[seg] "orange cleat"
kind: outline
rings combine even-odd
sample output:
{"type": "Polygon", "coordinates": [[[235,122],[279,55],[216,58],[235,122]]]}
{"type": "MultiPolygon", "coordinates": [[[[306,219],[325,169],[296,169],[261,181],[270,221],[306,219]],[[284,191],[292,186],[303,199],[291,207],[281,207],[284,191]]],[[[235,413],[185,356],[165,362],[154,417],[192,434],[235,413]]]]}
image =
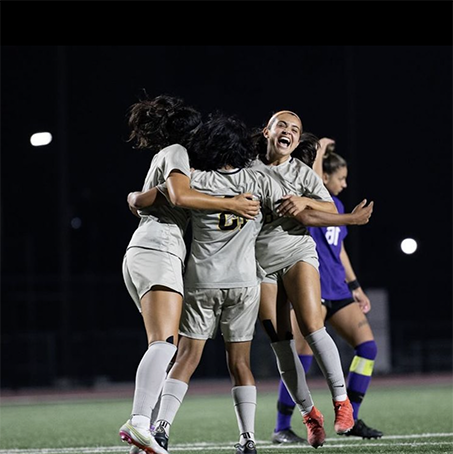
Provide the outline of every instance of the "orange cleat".
{"type": "Polygon", "coordinates": [[[348,433],[354,426],[353,409],[348,397],[345,401],[334,401],[335,420],[334,425],[335,432],[340,435],[348,433]]]}
{"type": "Polygon", "coordinates": [[[325,441],[326,436],[323,425],[324,420],[323,416],[320,411],[313,407],[309,414],[303,416],[304,422],[307,428],[307,440],[310,445],[315,448],[323,445],[325,441]]]}

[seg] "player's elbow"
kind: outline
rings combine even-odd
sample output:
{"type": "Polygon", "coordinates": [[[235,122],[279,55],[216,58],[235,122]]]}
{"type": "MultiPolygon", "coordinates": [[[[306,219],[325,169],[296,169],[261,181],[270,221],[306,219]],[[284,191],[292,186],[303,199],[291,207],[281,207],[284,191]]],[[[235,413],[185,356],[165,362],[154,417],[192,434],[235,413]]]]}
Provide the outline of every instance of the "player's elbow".
{"type": "Polygon", "coordinates": [[[170,201],[174,206],[183,208],[185,207],[187,203],[186,198],[184,195],[185,194],[178,194],[174,192],[169,192],[169,197],[170,201]]]}
{"type": "Polygon", "coordinates": [[[132,207],[136,209],[141,209],[143,208],[143,204],[141,202],[137,194],[130,193],[128,197],[128,204],[132,207]]]}

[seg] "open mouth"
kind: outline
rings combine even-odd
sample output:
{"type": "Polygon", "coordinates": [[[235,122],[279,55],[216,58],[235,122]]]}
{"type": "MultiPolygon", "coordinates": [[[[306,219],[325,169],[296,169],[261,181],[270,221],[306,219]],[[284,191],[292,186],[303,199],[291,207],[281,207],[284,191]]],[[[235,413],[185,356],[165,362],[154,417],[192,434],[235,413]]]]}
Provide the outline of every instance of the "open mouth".
{"type": "Polygon", "coordinates": [[[283,147],[287,148],[289,147],[291,143],[289,139],[286,137],[280,137],[278,141],[279,144],[285,146],[283,147]]]}

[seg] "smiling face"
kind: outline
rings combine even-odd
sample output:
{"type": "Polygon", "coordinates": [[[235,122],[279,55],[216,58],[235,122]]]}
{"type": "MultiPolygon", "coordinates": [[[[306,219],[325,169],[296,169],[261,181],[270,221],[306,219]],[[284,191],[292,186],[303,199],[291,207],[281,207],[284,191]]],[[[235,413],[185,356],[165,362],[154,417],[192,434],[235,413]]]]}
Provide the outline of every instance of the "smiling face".
{"type": "Polygon", "coordinates": [[[302,135],[302,124],[300,119],[295,113],[288,111],[282,111],[273,115],[268,124],[262,132],[268,141],[267,150],[267,160],[271,163],[279,164],[289,159],[291,154],[299,144],[301,133],[302,135]]]}

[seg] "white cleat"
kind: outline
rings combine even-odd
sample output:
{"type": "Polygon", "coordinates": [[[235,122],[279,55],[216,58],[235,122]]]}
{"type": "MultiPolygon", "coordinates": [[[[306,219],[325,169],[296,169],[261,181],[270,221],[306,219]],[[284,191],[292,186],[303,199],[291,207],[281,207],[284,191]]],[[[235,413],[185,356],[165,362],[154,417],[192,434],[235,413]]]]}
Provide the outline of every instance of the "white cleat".
{"type": "Polygon", "coordinates": [[[146,429],[132,425],[131,421],[129,420],[119,429],[119,434],[122,440],[136,447],[140,450],[144,451],[148,454],[168,454],[168,451],[160,446],[156,441],[152,435],[149,429],[146,429]]]}

